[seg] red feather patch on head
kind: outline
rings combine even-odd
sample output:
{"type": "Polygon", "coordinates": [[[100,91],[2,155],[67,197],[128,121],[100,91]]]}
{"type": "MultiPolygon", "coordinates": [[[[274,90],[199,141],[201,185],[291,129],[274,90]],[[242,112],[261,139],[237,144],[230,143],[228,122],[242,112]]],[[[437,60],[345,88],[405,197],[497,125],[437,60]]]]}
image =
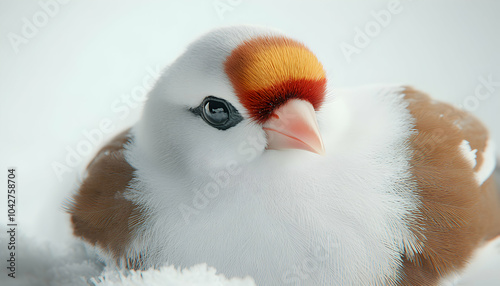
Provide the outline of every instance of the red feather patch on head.
{"type": "Polygon", "coordinates": [[[260,123],[270,118],[275,110],[289,99],[300,99],[309,101],[317,111],[324,100],[326,89],[326,76],[320,61],[303,44],[284,37],[260,37],[245,42],[238,46],[225,61],[225,70],[241,103],[248,111],[250,117],[260,123]]]}
{"type": "Polygon", "coordinates": [[[297,79],[291,79],[264,89],[253,91],[248,91],[244,96],[240,96],[240,101],[247,109],[251,117],[258,122],[261,123],[265,121],[272,116],[274,110],[285,103],[289,99],[301,99],[310,102],[317,111],[319,109],[324,100],[324,96],[326,83],[326,79],[319,80],[297,79]]]}

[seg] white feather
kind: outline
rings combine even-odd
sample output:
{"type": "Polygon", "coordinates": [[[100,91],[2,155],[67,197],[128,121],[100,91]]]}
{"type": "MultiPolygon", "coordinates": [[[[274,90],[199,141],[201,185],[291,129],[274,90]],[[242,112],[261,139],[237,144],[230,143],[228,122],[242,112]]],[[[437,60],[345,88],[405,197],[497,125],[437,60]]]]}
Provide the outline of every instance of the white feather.
{"type": "Polygon", "coordinates": [[[470,144],[467,140],[463,140],[459,147],[459,148],[462,153],[464,157],[469,163],[472,169],[473,168],[477,165],[476,158],[477,149],[472,150],[470,144]]]}
{"type": "Polygon", "coordinates": [[[477,181],[481,185],[492,175],[495,169],[496,165],[495,148],[494,143],[490,138],[487,142],[485,150],[482,155],[483,157],[483,162],[479,170],[475,173],[477,181]]]}

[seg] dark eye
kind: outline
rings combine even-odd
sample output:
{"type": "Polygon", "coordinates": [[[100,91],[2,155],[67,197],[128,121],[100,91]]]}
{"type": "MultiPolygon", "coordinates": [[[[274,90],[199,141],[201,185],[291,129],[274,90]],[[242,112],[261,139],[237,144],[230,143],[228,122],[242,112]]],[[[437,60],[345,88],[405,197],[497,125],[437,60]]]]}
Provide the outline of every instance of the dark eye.
{"type": "Polygon", "coordinates": [[[216,125],[222,125],[226,123],[229,119],[229,111],[227,105],[223,102],[216,100],[207,100],[204,104],[203,115],[208,123],[209,123],[215,126],[216,125]]]}
{"type": "Polygon", "coordinates": [[[207,96],[199,106],[195,108],[191,108],[190,111],[199,116],[207,123],[211,126],[220,130],[225,130],[236,125],[243,120],[243,118],[235,107],[224,99],[219,98],[212,96],[207,96]]]}

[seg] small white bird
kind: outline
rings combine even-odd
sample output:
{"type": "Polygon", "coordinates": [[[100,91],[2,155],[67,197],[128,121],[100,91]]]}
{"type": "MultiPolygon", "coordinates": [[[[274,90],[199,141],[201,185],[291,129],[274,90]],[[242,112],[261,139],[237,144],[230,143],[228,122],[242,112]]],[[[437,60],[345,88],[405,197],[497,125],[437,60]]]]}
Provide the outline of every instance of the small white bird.
{"type": "Polygon", "coordinates": [[[314,54],[302,44],[277,32],[252,27],[233,27],[215,30],[195,41],[163,74],[150,93],[141,119],[135,126],[119,135],[103,148],[88,166],[87,175],[69,207],[75,235],[96,246],[108,262],[139,269],[168,264],[185,267],[204,262],[229,276],[252,276],[259,285],[437,285],[460,273],[476,250],[500,234],[500,195],[491,176],[495,167],[494,147],[486,129],[475,117],[450,105],[435,101],[419,91],[403,86],[381,86],[342,91],[329,87],[324,69],[314,54]]]}

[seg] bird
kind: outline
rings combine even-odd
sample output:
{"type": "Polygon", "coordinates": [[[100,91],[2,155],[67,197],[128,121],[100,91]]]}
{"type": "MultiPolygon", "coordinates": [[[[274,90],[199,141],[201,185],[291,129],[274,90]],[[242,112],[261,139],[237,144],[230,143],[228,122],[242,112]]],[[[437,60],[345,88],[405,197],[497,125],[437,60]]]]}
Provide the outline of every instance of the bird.
{"type": "Polygon", "coordinates": [[[165,69],[149,92],[141,117],[135,124],[106,143],[87,166],[85,176],[67,206],[74,235],[98,251],[106,264],[136,270],[160,267],[165,264],[186,267],[204,262],[230,277],[251,276],[258,285],[438,285],[461,275],[473,255],[500,236],[500,193],[493,176],[496,164],[494,144],[486,127],[473,115],[450,104],[438,101],[409,85],[374,85],[351,88],[337,88],[317,56],[303,43],[279,31],[264,27],[232,26],[211,30],[187,46],[186,50],[165,69]]]}

